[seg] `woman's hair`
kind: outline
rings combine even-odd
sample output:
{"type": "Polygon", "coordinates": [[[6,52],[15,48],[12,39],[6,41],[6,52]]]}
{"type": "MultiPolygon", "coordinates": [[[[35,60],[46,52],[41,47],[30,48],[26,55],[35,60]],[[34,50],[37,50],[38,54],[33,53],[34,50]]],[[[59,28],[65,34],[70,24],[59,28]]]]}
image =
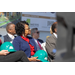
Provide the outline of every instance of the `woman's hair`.
{"type": "Polygon", "coordinates": [[[53,34],[52,27],[51,25],[50,29],[50,33],[53,34]]]}
{"type": "Polygon", "coordinates": [[[20,36],[24,33],[25,33],[25,24],[29,26],[29,24],[25,21],[21,21],[17,23],[15,27],[16,33],[16,34],[20,36]]]}
{"type": "Polygon", "coordinates": [[[52,25],[52,31],[54,34],[55,30],[53,29],[57,28],[57,22],[54,22],[52,25]]]}

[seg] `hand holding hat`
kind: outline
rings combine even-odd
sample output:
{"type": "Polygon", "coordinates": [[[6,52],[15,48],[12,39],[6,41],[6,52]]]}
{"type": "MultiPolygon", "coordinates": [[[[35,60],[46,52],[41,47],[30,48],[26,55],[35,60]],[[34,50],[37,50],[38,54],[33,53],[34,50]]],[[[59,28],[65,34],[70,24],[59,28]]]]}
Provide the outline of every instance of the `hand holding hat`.
{"type": "Polygon", "coordinates": [[[1,52],[0,50],[0,55],[6,55],[10,53],[10,52],[7,51],[9,50],[2,50],[1,52]]]}
{"type": "Polygon", "coordinates": [[[50,62],[48,60],[48,56],[46,51],[42,50],[38,50],[38,52],[37,50],[33,57],[37,57],[38,60],[42,62],[50,62]]]}
{"type": "Polygon", "coordinates": [[[9,52],[16,52],[16,51],[13,46],[10,42],[5,42],[1,45],[0,50],[0,51],[5,50],[7,50],[9,52]]]}

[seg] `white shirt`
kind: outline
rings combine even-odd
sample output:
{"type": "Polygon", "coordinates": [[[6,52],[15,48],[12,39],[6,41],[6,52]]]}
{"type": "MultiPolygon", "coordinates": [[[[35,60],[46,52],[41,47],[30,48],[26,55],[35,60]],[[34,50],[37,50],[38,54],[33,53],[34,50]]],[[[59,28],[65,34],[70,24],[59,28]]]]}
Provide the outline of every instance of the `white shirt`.
{"type": "Polygon", "coordinates": [[[57,34],[53,33],[55,36],[57,39],[57,34]]]}
{"type": "Polygon", "coordinates": [[[8,36],[13,40],[9,42],[13,43],[12,42],[15,37],[12,35],[8,33],[7,32],[8,36]]]}
{"type": "MultiPolygon", "coordinates": [[[[37,48],[37,50],[40,50],[40,48],[38,44],[36,39],[33,40],[35,41],[37,48]]],[[[39,41],[40,45],[42,44],[40,43],[39,41]]]]}

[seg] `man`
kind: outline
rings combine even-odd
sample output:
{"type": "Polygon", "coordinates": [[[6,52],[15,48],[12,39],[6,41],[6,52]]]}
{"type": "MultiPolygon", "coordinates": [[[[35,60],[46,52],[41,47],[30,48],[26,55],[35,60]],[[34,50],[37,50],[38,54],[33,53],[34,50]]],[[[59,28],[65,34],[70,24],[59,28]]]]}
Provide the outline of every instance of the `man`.
{"type": "Polygon", "coordinates": [[[13,39],[15,38],[14,35],[16,34],[15,29],[15,24],[11,23],[9,23],[6,27],[7,35],[4,36],[4,42],[8,42],[7,41],[12,43],[13,39]]]}
{"type": "Polygon", "coordinates": [[[39,57],[33,57],[33,56],[37,50],[35,43],[33,38],[28,36],[30,34],[30,30],[29,25],[26,21],[21,21],[17,23],[15,27],[16,33],[18,35],[13,41],[13,45],[15,49],[15,50],[19,51],[20,50],[24,51],[27,56],[29,60],[30,61],[39,61],[37,58],[39,57]]]}
{"type": "Polygon", "coordinates": [[[51,26],[53,34],[51,36],[46,39],[46,50],[48,54],[49,58],[49,60],[52,59],[53,60],[55,56],[55,53],[53,53],[53,49],[57,48],[56,47],[57,34],[57,22],[55,22],[52,24],[52,28],[51,26]]]}
{"type": "Polygon", "coordinates": [[[37,38],[39,38],[39,32],[37,28],[32,28],[31,31],[31,35],[33,38],[36,44],[37,48],[37,50],[41,50],[40,49],[42,50],[41,44],[43,43],[43,40],[37,38]]]}

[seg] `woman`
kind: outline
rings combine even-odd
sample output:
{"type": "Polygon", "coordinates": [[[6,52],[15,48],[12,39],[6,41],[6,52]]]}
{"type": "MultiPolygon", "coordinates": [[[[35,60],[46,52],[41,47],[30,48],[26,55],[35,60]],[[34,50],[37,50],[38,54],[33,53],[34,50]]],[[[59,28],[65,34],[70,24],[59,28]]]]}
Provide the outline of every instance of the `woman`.
{"type": "Polygon", "coordinates": [[[55,59],[55,50],[54,49],[56,49],[56,41],[57,41],[57,25],[59,23],[55,22],[52,24],[52,26],[51,26],[51,31],[50,31],[52,35],[46,39],[46,51],[47,51],[48,55],[49,56],[49,59],[54,60],[55,59]],[[52,31],[52,32],[51,31],[52,31]]]}
{"type": "MultiPolygon", "coordinates": [[[[52,27],[51,25],[50,30],[50,34],[52,35],[53,34],[52,27]]],[[[47,36],[46,39],[49,37],[51,36],[47,36]]]]}
{"type": "Polygon", "coordinates": [[[15,29],[16,30],[16,33],[18,36],[13,40],[13,45],[16,51],[17,50],[18,52],[20,50],[24,51],[28,58],[29,60],[29,61],[39,61],[37,58],[37,57],[32,57],[35,53],[37,51],[36,45],[34,41],[33,38],[27,36],[30,34],[30,28],[29,28],[29,24],[26,21],[22,21],[16,24],[15,29]],[[32,58],[31,57],[32,57],[32,58]]]}

